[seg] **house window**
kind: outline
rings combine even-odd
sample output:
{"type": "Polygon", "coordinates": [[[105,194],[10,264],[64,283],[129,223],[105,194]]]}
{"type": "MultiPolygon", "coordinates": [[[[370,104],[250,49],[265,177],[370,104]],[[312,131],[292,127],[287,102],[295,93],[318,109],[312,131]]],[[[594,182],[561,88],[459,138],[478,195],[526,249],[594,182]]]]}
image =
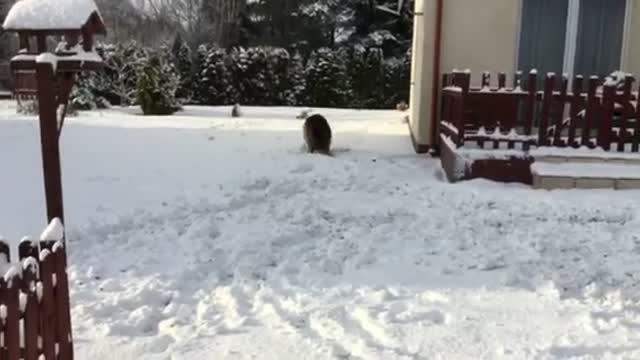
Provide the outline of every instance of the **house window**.
{"type": "Polygon", "coordinates": [[[562,72],[564,59],[569,5],[569,0],[523,0],[519,53],[519,69],[525,71],[536,69],[544,73],[549,72],[562,72]]]}
{"type": "Polygon", "coordinates": [[[625,27],[628,0],[523,0],[518,67],[525,71],[536,68],[543,73],[548,72],[603,76],[621,68],[624,48],[625,27]]]}

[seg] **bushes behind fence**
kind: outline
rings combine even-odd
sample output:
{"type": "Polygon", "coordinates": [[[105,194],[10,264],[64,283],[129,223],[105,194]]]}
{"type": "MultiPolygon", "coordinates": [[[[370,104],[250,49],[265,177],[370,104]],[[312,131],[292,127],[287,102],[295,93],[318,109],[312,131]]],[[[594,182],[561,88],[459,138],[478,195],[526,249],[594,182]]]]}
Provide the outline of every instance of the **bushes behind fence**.
{"type": "Polygon", "coordinates": [[[383,58],[381,49],[357,47],[334,49],[319,49],[306,56],[282,48],[262,47],[226,49],[202,44],[195,52],[183,43],[159,50],[144,48],[134,42],[124,44],[100,46],[99,52],[106,62],[106,69],[100,73],[83,75],[73,93],[72,104],[83,109],[99,108],[107,104],[118,105],[141,105],[135,95],[140,92],[136,87],[144,68],[149,69],[149,60],[164,55],[163,62],[170,62],[179,86],[175,94],[181,104],[218,105],[227,105],[236,103],[267,106],[306,106],[360,108],[394,108],[399,101],[409,101],[410,54],[400,58],[383,58]]]}

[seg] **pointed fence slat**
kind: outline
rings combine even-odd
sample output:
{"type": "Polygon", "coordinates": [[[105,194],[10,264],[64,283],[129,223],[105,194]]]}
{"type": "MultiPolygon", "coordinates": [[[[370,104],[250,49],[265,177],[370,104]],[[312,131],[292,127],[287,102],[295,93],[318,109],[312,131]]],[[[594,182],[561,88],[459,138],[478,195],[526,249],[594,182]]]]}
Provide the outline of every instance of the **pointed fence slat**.
{"type": "Polygon", "coordinates": [[[56,331],[57,323],[54,288],[53,283],[53,275],[55,271],[54,255],[50,250],[45,248],[41,253],[40,260],[42,289],[41,312],[41,325],[43,341],[43,352],[46,358],[55,359],[55,354],[56,331]]]}
{"type": "Polygon", "coordinates": [[[591,131],[593,128],[593,124],[597,116],[599,106],[597,97],[596,96],[599,80],[597,77],[591,77],[589,80],[586,104],[584,121],[583,126],[581,133],[581,142],[582,146],[594,147],[594,145],[591,141],[591,131]]]}
{"type": "Polygon", "coordinates": [[[554,133],[553,146],[564,146],[564,142],[562,140],[562,136],[564,121],[564,114],[565,104],[567,101],[568,81],[568,77],[563,75],[560,87],[560,93],[557,102],[553,102],[556,104],[555,125],[553,135],[554,133]]]}
{"type": "Polygon", "coordinates": [[[551,73],[547,75],[545,82],[544,92],[544,96],[542,108],[542,113],[539,128],[538,135],[538,146],[545,146],[549,145],[548,141],[547,132],[548,127],[553,103],[553,94],[555,82],[556,75],[551,73]]]}
{"type": "Polygon", "coordinates": [[[28,257],[23,259],[23,291],[26,295],[26,300],[24,315],[24,334],[25,360],[38,360],[39,354],[38,341],[40,326],[39,308],[37,291],[38,273],[38,265],[36,257],[28,257]]]}
{"type": "Polygon", "coordinates": [[[57,324],[57,341],[60,351],[60,357],[64,359],[71,359],[73,356],[73,351],[71,331],[70,304],[68,288],[67,263],[63,242],[58,242],[53,245],[52,252],[54,257],[55,263],[56,284],[55,288],[57,324]]]}
{"type": "Polygon", "coordinates": [[[503,91],[506,87],[507,77],[506,73],[502,72],[498,74],[498,90],[502,90],[503,91]]]}
{"type": "Polygon", "coordinates": [[[604,84],[603,95],[602,116],[598,125],[598,135],[597,142],[598,146],[608,152],[611,148],[611,132],[613,124],[613,119],[615,108],[615,102],[616,90],[615,85],[604,84]]]}
{"type": "MultiPolygon", "coordinates": [[[[634,152],[639,152],[640,148],[640,99],[637,99],[636,102],[635,110],[634,129],[633,134],[631,151],[634,152]]],[[[636,96],[640,98],[640,91],[639,91],[636,96]]]]}
{"type": "Polygon", "coordinates": [[[631,119],[633,119],[635,111],[631,103],[632,99],[632,87],[635,80],[630,76],[626,76],[624,80],[623,92],[619,104],[621,110],[619,113],[619,120],[618,133],[616,137],[617,147],[617,152],[624,152],[627,142],[631,142],[633,135],[628,133],[628,124],[631,119]]]}
{"type": "Polygon", "coordinates": [[[20,338],[20,319],[21,315],[19,305],[19,293],[21,276],[18,272],[5,278],[5,282],[6,288],[3,289],[7,294],[5,306],[6,306],[6,317],[5,322],[6,326],[5,337],[5,342],[7,349],[8,360],[20,360],[21,355],[20,338]]]}
{"type": "Polygon", "coordinates": [[[584,84],[584,78],[581,76],[576,76],[573,81],[572,100],[570,106],[570,120],[569,124],[567,145],[573,147],[579,147],[575,140],[576,136],[576,132],[578,124],[580,118],[579,113],[584,107],[584,102],[582,96],[582,92],[584,84]]]}

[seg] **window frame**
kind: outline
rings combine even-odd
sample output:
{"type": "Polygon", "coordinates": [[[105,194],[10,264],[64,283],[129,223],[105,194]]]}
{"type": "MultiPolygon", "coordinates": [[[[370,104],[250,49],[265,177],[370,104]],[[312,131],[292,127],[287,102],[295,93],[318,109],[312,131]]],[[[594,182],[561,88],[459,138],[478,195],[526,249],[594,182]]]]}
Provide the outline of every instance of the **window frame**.
{"type": "MultiPolygon", "coordinates": [[[[569,0],[569,5],[567,23],[567,28],[565,40],[563,69],[563,73],[569,74],[573,74],[574,70],[577,47],[581,0],[569,0]]],[[[631,33],[631,27],[633,19],[634,0],[626,0],[625,11],[625,15],[623,27],[623,40],[620,59],[619,69],[624,71],[627,65],[632,34],[631,33]]],[[[520,53],[520,39],[522,35],[523,16],[524,6],[524,0],[519,0],[519,4],[517,24],[518,28],[518,36],[516,37],[515,60],[515,65],[520,63],[519,55],[520,53]]]]}

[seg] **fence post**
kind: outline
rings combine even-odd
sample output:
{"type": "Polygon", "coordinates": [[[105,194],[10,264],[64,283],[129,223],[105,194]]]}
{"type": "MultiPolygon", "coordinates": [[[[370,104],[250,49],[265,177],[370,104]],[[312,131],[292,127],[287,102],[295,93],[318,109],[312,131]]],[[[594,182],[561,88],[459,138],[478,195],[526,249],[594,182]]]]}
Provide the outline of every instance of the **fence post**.
{"type": "Polygon", "coordinates": [[[549,120],[551,112],[551,108],[553,103],[555,80],[556,75],[553,73],[549,73],[545,80],[545,84],[543,100],[542,115],[539,126],[538,133],[539,138],[538,141],[538,146],[548,146],[548,138],[547,133],[549,125],[549,120]]]}
{"type": "MultiPolygon", "coordinates": [[[[528,83],[527,85],[528,89],[527,103],[526,108],[526,117],[525,121],[524,132],[526,136],[530,136],[532,134],[532,130],[535,117],[536,108],[537,100],[536,102],[537,84],[537,71],[532,70],[529,74],[528,83]]],[[[523,144],[523,150],[528,151],[530,148],[529,139],[523,144]]]]}

